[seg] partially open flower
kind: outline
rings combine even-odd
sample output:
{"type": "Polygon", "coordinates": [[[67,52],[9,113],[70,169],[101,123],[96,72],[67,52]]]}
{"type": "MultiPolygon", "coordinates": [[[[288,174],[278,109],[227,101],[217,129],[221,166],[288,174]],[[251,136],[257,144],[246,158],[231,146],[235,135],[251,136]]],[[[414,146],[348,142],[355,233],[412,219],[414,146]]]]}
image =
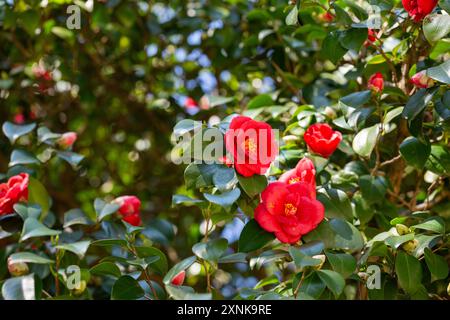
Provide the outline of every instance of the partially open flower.
{"type": "Polygon", "coordinates": [[[113,202],[119,204],[119,214],[122,215],[122,219],[126,222],[134,226],[138,226],[142,223],[140,215],[140,211],[141,201],[135,196],[131,196],[127,195],[116,198],[113,202]]]}
{"type": "Polygon", "coordinates": [[[332,22],[334,19],[335,18],[333,14],[332,14],[328,11],[323,13],[322,12],[319,16],[319,18],[321,21],[328,22],[332,22]]]}
{"type": "Polygon", "coordinates": [[[334,131],[328,124],[324,123],[319,123],[309,126],[304,135],[304,139],[309,148],[315,153],[320,155],[326,158],[330,157],[335,151],[342,140],[342,134],[338,131],[334,131]]]}
{"type": "Polygon", "coordinates": [[[421,88],[428,88],[433,86],[435,82],[434,81],[432,78],[428,77],[425,70],[424,70],[415,74],[411,79],[411,81],[416,87],[421,88]]]}

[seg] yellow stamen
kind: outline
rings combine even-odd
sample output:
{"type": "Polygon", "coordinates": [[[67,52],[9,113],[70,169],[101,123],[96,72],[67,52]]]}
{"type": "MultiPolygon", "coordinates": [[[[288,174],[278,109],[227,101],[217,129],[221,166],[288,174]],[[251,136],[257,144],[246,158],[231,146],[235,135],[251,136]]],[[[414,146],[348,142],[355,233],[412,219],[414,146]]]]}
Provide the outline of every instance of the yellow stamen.
{"type": "Polygon", "coordinates": [[[287,203],[286,205],[285,203],[285,215],[289,216],[290,215],[295,215],[297,211],[297,207],[296,207],[292,204],[291,203],[287,203]]]}

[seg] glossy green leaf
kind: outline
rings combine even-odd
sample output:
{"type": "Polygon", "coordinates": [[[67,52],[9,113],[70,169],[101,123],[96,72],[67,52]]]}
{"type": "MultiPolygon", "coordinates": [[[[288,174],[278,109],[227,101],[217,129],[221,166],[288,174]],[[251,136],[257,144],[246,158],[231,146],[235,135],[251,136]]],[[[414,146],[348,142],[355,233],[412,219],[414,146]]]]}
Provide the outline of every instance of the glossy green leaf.
{"type": "Polygon", "coordinates": [[[145,293],[143,289],[135,279],[130,276],[126,275],[119,278],[114,284],[112,288],[111,297],[112,300],[136,300],[143,297],[145,293]]]}
{"type": "Polygon", "coordinates": [[[242,231],[239,239],[238,246],[240,252],[249,252],[257,250],[263,247],[267,244],[275,239],[275,237],[273,234],[266,231],[260,227],[256,220],[252,219],[245,225],[242,231]]]}

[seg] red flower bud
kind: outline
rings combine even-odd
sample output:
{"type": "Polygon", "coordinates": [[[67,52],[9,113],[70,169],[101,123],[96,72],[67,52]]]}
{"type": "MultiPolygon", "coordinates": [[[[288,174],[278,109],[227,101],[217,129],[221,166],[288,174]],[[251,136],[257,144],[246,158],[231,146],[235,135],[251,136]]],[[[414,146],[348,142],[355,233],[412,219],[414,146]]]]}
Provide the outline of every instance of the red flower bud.
{"type": "Polygon", "coordinates": [[[125,216],[134,214],[139,212],[141,204],[141,202],[136,196],[132,196],[127,195],[116,198],[113,202],[116,203],[120,206],[119,211],[119,213],[125,216]]]}
{"type": "Polygon", "coordinates": [[[116,203],[120,206],[118,211],[124,221],[132,225],[137,226],[141,225],[142,221],[141,222],[140,211],[141,201],[135,196],[131,196],[125,195],[127,196],[122,196],[115,199],[112,203],[116,203]]]}
{"type": "Polygon", "coordinates": [[[324,217],[324,206],[311,195],[311,186],[303,182],[288,184],[281,182],[275,182],[268,185],[261,195],[261,202],[257,207],[254,214],[254,218],[262,228],[269,232],[273,232],[279,241],[292,244],[298,242],[302,236],[315,229],[324,217]]]}
{"type": "Polygon", "coordinates": [[[371,42],[375,42],[377,39],[377,33],[372,29],[368,29],[368,40],[371,42]]]}
{"type": "Polygon", "coordinates": [[[335,131],[327,124],[322,123],[318,123],[310,126],[306,131],[304,135],[304,139],[309,148],[315,153],[327,158],[331,156],[337,148],[339,144],[342,140],[342,135],[339,131],[335,131]]]}
{"type": "Polygon", "coordinates": [[[9,179],[7,183],[0,184],[0,215],[9,214],[13,212],[13,206],[20,201],[28,201],[28,191],[29,175],[25,173],[21,173],[21,174],[14,176],[9,179]]]}
{"type": "Polygon", "coordinates": [[[291,184],[299,182],[303,182],[309,185],[311,190],[311,197],[314,198],[316,197],[316,184],[315,177],[316,171],[313,163],[309,158],[304,158],[300,160],[295,168],[286,172],[280,177],[278,181],[286,183],[291,184]]]}
{"type": "Polygon", "coordinates": [[[270,125],[264,122],[259,122],[244,116],[237,116],[231,121],[229,129],[225,135],[225,142],[227,151],[231,154],[235,168],[240,175],[248,177],[258,174],[264,174],[270,166],[272,162],[278,154],[278,147],[275,141],[274,133],[270,125]]]}
{"type": "Polygon", "coordinates": [[[25,117],[23,113],[18,113],[14,115],[14,121],[13,119],[14,123],[21,125],[19,124],[24,124],[25,122],[25,117]]]}
{"type": "Polygon", "coordinates": [[[438,2],[438,0],[402,0],[403,7],[414,20],[414,21],[419,22],[426,16],[431,13],[436,6],[438,2]]]}
{"type": "Polygon", "coordinates": [[[68,133],[64,133],[58,140],[58,143],[61,147],[66,149],[72,147],[72,146],[77,139],[77,134],[74,132],[66,132],[68,133]]]}
{"type": "Polygon", "coordinates": [[[422,71],[417,73],[411,78],[411,82],[417,87],[422,88],[428,88],[433,86],[434,85],[434,81],[432,78],[428,77],[425,70],[422,71]]]}
{"type": "Polygon", "coordinates": [[[333,14],[332,14],[328,11],[323,13],[322,12],[319,16],[319,18],[321,21],[328,22],[332,22],[334,19],[335,18],[333,14]]]}
{"type": "Polygon", "coordinates": [[[173,278],[171,281],[171,284],[177,286],[178,286],[182,285],[185,279],[185,271],[183,270],[175,276],[173,278]]]}
{"type": "Polygon", "coordinates": [[[378,93],[379,92],[383,91],[384,87],[384,80],[383,75],[379,72],[377,72],[370,77],[368,83],[368,88],[373,91],[378,93]]]}

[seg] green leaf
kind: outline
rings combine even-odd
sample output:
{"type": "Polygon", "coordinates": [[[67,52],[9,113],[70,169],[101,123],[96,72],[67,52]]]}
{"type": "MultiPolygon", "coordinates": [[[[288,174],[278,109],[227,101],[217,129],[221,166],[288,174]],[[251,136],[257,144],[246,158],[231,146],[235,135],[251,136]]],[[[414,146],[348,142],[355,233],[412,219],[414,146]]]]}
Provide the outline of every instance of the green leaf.
{"type": "Polygon", "coordinates": [[[393,248],[397,249],[401,245],[409,241],[414,240],[414,235],[415,234],[411,233],[409,234],[408,234],[400,236],[391,236],[385,239],[384,242],[387,246],[388,245],[393,248]]]}
{"type": "Polygon", "coordinates": [[[419,260],[412,256],[402,251],[398,251],[395,263],[395,269],[398,279],[400,287],[404,289],[407,293],[412,294],[418,291],[421,285],[422,273],[422,269],[419,260]]]}
{"type": "Polygon", "coordinates": [[[9,163],[9,167],[12,167],[17,165],[34,164],[38,164],[39,160],[32,154],[27,151],[22,150],[18,149],[15,149],[11,154],[10,162],[9,163]]]}
{"type": "Polygon", "coordinates": [[[89,240],[85,240],[87,241],[82,241],[58,245],[55,248],[62,250],[66,250],[71,252],[75,254],[81,259],[83,258],[90,245],[91,241],[89,240]]]}
{"type": "Polygon", "coordinates": [[[432,275],[432,282],[436,280],[444,279],[447,278],[449,272],[449,268],[447,262],[445,258],[432,252],[429,248],[425,248],[424,250],[425,260],[428,267],[432,275]]]}
{"type": "Polygon", "coordinates": [[[402,116],[406,119],[410,121],[414,120],[426,107],[431,101],[433,97],[436,92],[436,89],[426,90],[428,89],[421,89],[417,92],[412,96],[411,96],[406,105],[403,111],[402,116]]]}
{"type": "Polygon", "coordinates": [[[217,262],[222,255],[224,254],[228,247],[228,241],[225,239],[214,239],[216,240],[211,240],[207,242],[198,243],[193,246],[192,250],[195,255],[200,258],[208,261],[217,262]]]}
{"type": "Polygon", "coordinates": [[[29,275],[8,279],[3,283],[2,290],[2,295],[5,300],[36,300],[40,295],[39,284],[40,280],[33,274],[29,275]]]}
{"type": "Polygon", "coordinates": [[[248,256],[244,253],[238,252],[240,253],[235,253],[221,257],[218,261],[218,263],[223,263],[221,264],[230,263],[247,263],[246,256],[248,256]]]}
{"type": "Polygon", "coordinates": [[[317,194],[317,199],[324,205],[325,209],[325,213],[328,218],[342,218],[348,220],[353,220],[353,211],[350,200],[345,192],[341,190],[329,188],[325,188],[320,190],[317,194]]]}
{"type": "Polygon", "coordinates": [[[197,188],[207,187],[213,185],[213,176],[215,171],[218,166],[214,165],[199,164],[191,163],[186,168],[184,174],[185,184],[188,189],[197,188]]]}
{"type": "Polygon", "coordinates": [[[400,148],[400,152],[402,156],[407,162],[408,164],[417,168],[422,169],[425,165],[431,153],[431,146],[429,143],[425,144],[418,139],[414,137],[408,137],[401,143],[400,148]]]}
{"type": "Polygon", "coordinates": [[[112,300],[136,300],[143,297],[145,293],[143,289],[139,284],[139,282],[130,276],[126,275],[119,278],[114,284],[112,288],[111,297],[112,300]]]}
{"type": "Polygon", "coordinates": [[[357,52],[359,51],[361,47],[367,39],[368,33],[367,29],[361,28],[352,28],[342,32],[339,39],[342,46],[347,49],[356,51],[357,52]]]}
{"type": "Polygon", "coordinates": [[[423,29],[424,35],[428,42],[432,44],[445,37],[450,31],[450,16],[441,14],[429,14],[424,18],[423,23],[423,29]]]}
{"type": "Polygon", "coordinates": [[[339,38],[339,34],[336,32],[330,32],[324,40],[322,47],[321,54],[324,59],[328,59],[335,64],[340,61],[347,51],[340,43],[339,38]]]}
{"type": "Polygon", "coordinates": [[[176,124],[173,130],[173,133],[177,136],[181,136],[191,131],[194,131],[201,128],[202,127],[202,123],[201,121],[197,121],[190,119],[185,119],[183,120],[182,120],[176,124]]]}
{"type": "Polygon", "coordinates": [[[242,188],[249,197],[252,198],[261,193],[267,186],[268,182],[266,176],[260,175],[254,175],[251,177],[247,178],[240,175],[238,175],[238,177],[239,183],[242,188]]]}
{"type": "Polygon", "coordinates": [[[251,99],[247,105],[247,108],[250,109],[255,109],[263,107],[270,106],[274,105],[275,103],[272,98],[269,94],[261,94],[251,99]]]}
{"type": "Polygon", "coordinates": [[[201,294],[195,293],[194,289],[190,287],[184,286],[180,286],[166,285],[166,289],[169,294],[173,299],[178,300],[211,300],[212,298],[212,294],[210,293],[201,294]]]}
{"type": "Polygon", "coordinates": [[[289,246],[289,253],[293,260],[297,268],[302,269],[306,267],[319,265],[322,261],[319,259],[313,258],[303,253],[297,248],[293,246],[289,246]]]}
{"type": "Polygon", "coordinates": [[[357,92],[347,95],[340,99],[341,102],[348,106],[356,108],[360,107],[367,103],[370,100],[372,93],[370,90],[364,90],[366,91],[357,92]]]}
{"type": "MultiPolygon", "coordinates": [[[[307,295],[317,299],[321,296],[326,286],[324,282],[319,277],[317,272],[314,272],[305,278],[300,288],[299,289],[299,293],[307,294],[307,295]]],[[[298,284],[299,279],[300,278],[296,276],[293,283],[293,287],[296,288],[298,284]]]]}
{"type": "Polygon", "coordinates": [[[340,274],[345,278],[347,278],[355,272],[357,265],[356,260],[352,255],[343,253],[336,253],[326,252],[326,255],[334,271],[338,272],[340,274]]]}
{"type": "Polygon", "coordinates": [[[434,232],[440,234],[445,234],[445,224],[444,220],[440,217],[436,216],[437,217],[432,217],[426,220],[422,223],[412,226],[410,227],[413,229],[420,229],[434,232]]]}
{"type": "Polygon", "coordinates": [[[58,235],[62,232],[61,231],[53,230],[47,227],[36,219],[31,217],[25,220],[22,231],[21,237],[21,241],[24,241],[30,238],[35,237],[51,236],[58,235]]]}
{"type": "Polygon", "coordinates": [[[116,212],[120,207],[120,205],[115,203],[108,203],[99,198],[96,198],[94,202],[94,206],[97,216],[97,220],[100,221],[104,219],[106,217],[116,212]]]}
{"type": "Polygon", "coordinates": [[[274,240],[275,236],[273,234],[266,231],[260,227],[256,220],[252,219],[245,225],[241,233],[238,243],[238,247],[240,252],[246,252],[246,253],[257,250],[263,247],[270,242],[274,240]]]}
{"type": "Polygon", "coordinates": [[[294,25],[298,24],[298,9],[296,5],[294,5],[292,9],[291,9],[289,13],[286,17],[285,22],[288,25],[294,25]]]}
{"type": "Polygon", "coordinates": [[[334,271],[328,270],[319,270],[317,273],[320,278],[331,291],[332,291],[336,298],[341,294],[345,286],[345,281],[343,277],[338,273],[334,271]]]}
{"type": "Polygon", "coordinates": [[[186,206],[189,206],[194,205],[200,207],[204,207],[205,203],[205,201],[204,200],[194,199],[184,195],[173,195],[172,198],[172,205],[174,206],[182,204],[186,206]]]}
{"type": "Polygon", "coordinates": [[[447,147],[439,145],[432,145],[431,150],[431,154],[426,164],[427,169],[439,174],[450,175],[450,152],[447,147]]]}
{"type": "Polygon", "coordinates": [[[102,239],[100,240],[96,240],[91,243],[91,245],[98,246],[107,246],[105,247],[112,246],[121,246],[125,247],[127,244],[126,240],[120,239],[102,239]]]}
{"type": "Polygon", "coordinates": [[[439,2],[439,6],[443,9],[448,13],[450,14],[450,0],[440,0],[439,2]]]}
{"type": "Polygon", "coordinates": [[[359,183],[362,195],[368,204],[379,203],[383,201],[385,197],[386,191],[387,193],[388,183],[384,176],[378,176],[376,177],[369,175],[360,176],[359,183]]]}
{"type": "Polygon", "coordinates": [[[135,247],[139,257],[144,258],[152,256],[158,256],[159,258],[158,260],[150,265],[149,268],[155,272],[161,275],[165,275],[167,271],[168,267],[168,263],[166,255],[160,250],[159,249],[154,247],[145,246],[139,247],[135,247]]]}
{"type": "Polygon", "coordinates": [[[121,277],[121,272],[119,268],[115,263],[109,262],[101,262],[93,267],[89,270],[90,274],[104,276],[104,275],[111,276],[118,278],[121,277]]]}
{"type": "Polygon", "coordinates": [[[217,169],[213,175],[213,182],[216,187],[221,191],[226,191],[232,189],[236,184],[238,180],[237,179],[236,174],[234,169],[223,166],[218,168],[217,169]]]}
{"type": "Polygon", "coordinates": [[[317,255],[321,254],[325,247],[324,243],[321,241],[313,241],[303,244],[299,247],[298,248],[299,251],[306,255],[311,256],[317,255]]]}
{"type": "Polygon", "coordinates": [[[47,215],[50,208],[51,199],[46,189],[42,183],[38,180],[32,177],[29,177],[28,193],[28,199],[29,203],[35,203],[40,206],[42,210],[41,221],[43,221],[47,215]]]}
{"type": "Polygon", "coordinates": [[[190,267],[196,260],[196,256],[192,256],[185,259],[178,263],[170,269],[163,279],[163,283],[167,285],[171,284],[172,279],[182,271],[184,271],[190,267]]]}
{"type": "Polygon", "coordinates": [[[10,254],[9,260],[13,263],[26,263],[45,264],[51,264],[55,262],[49,259],[30,252],[18,252],[20,253],[15,253],[11,255],[10,254]]]}
{"type": "Polygon", "coordinates": [[[78,209],[72,209],[68,211],[64,214],[64,221],[63,228],[66,228],[75,225],[88,225],[92,224],[92,222],[85,214],[82,210],[77,208],[78,209]]]}
{"type": "Polygon", "coordinates": [[[239,188],[237,188],[230,191],[224,192],[220,194],[212,194],[204,193],[204,197],[209,201],[215,204],[217,204],[227,209],[229,209],[238,199],[241,193],[239,188]]]}
{"type": "Polygon", "coordinates": [[[34,130],[37,124],[33,123],[24,125],[17,125],[12,123],[8,121],[7,121],[3,124],[2,129],[3,131],[6,136],[10,140],[11,144],[14,144],[16,140],[22,136],[27,134],[34,130]]]}
{"type": "Polygon", "coordinates": [[[27,205],[23,203],[18,203],[13,206],[15,212],[20,215],[20,216],[24,222],[27,218],[31,217],[37,219],[39,219],[40,215],[42,211],[41,207],[38,205],[27,205]]]}
{"type": "Polygon", "coordinates": [[[131,265],[140,267],[142,271],[146,269],[151,265],[158,261],[159,261],[160,257],[156,255],[157,256],[150,256],[143,258],[139,258],[131,260],[127,260],[126,262],[131,265]]]}
{"type": "Polygon", "coordinates": [[[369,157],[371,154],[375,146],[379,132],[380,126],[378,123],[370,127],[365,128],[358,132],[353,141],[352,146],[355,152],[359,155],[363,157],[369,157]]]}
{"type": "Polygon", "coordinates": [[[450,59],[435,67],[429,68],[426,72],[429,77],[435,80],[446,84],[450,84],[450,59]]]}
{"type": "Polygon", "coordinates": [[[78,166],[78,165],[84,158],[85,157],[77,153],[68,151],[57,151],[57,156],[60,158],[64,160],[74,167],[78,166]]]}

